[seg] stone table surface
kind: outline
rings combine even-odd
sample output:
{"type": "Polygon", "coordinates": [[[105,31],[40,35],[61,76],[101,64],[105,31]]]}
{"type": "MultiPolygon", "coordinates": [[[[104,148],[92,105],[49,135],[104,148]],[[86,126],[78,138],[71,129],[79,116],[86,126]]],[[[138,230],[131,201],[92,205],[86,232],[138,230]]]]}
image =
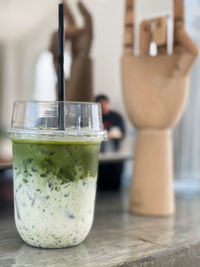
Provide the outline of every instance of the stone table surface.
{"type": "Polygon", "coordinates": [[[50,250],[33,248],[25,244],[18,235],[14,224],[13,213],[12,209],[4,211],[0,211],[0,266],[4,267],[11,266],[23,267],[24,266],[71,267],[115,267],[119,266],[124,267],[150,267],[148,266],[157,267],[173,266],[182,267],[200,267],[200,196],[197,195],[189,198],[179,195],[176,201],[177,211],[174,217],[163,218],[145,217],[133,215],[128,212],[128,192],[120,192],[122,193],[99,194],[97,198],[96,211],[93,227],[88,237],[83,244],[73,248],[50,250]]]}

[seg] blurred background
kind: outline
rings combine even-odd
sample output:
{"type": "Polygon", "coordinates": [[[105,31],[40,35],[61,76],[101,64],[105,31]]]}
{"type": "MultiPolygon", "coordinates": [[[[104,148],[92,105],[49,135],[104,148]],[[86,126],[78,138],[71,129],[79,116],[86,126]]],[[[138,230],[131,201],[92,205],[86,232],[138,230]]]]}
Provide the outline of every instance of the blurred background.
{"type": "MultiPolygon", "coordinates": [[[[55,100],[56,96],[56,86],[57,80],[53,62],[53,57],[49,49],[52,32],[58,28],[57,16],[57,0],[33,0],[0,0],[0,161],[3,163],[8,162],[12,159],[11,144],[6,135],[6,130],[10,126],[13,102],[16,100],[55,100]]],[[[125,164],[122,176],[122,182],[123,186],[129,186],[132,167],[132,160],[135,132],[128,119],[124,106],[121,87],[120,57],[122,53],[124,13],[125,4],[125,0],[84,0],[83,2],[88,8],[93,18],[94,36],[91,54],[93,61],[93,85],[95,95],[104,94],[108,96],[110,100],[111,109],[116,110],[121,114],[124,119],[126,127],[126,137],[120,147],[120,152],[125,164]]],[[[199,73],[200,67],[200,59],[198,59],[193,70],[191,75],[190,94],[186,110],[182,119],[174,131],[173,135],[174,141],[174,164],[175,178],[179,181],[186,181],[188,186],[194,187],[196,191],[200,181],[200,77],[199,73]]],[[[186,22],[187,30],[195,42],[200,46],[200,0],[186,0],[186,22]]],[[[12,181],[12,174],[9,170],[5,177],[10,176],[7,181],[8,185],[5,188],[5,178],[3,183],[3,178],[0,179],[0,195],[7,199],[11,198],[12,191],[10,185],[12,181]]],[[[66,44],[65,71],[66,78],[70,75],[71,58],[70,47],[66,44]]],[[[68,0],[80,27],[83,22],[81,17],[77,11],[76,4],[77,0],[68,0]]],[[[176,183],[179,188],[181,183],[176,183]]]]}

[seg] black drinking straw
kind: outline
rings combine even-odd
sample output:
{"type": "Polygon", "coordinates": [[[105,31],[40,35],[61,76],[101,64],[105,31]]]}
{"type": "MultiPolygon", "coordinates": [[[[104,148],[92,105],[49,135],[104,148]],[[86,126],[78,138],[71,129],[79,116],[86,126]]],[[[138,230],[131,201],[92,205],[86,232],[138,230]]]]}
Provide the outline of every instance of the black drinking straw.
{"type": "Polygon", "coordinates": [[[59,4],[59,130],[65,130],[64,115],[64,102],[62,101],[65,101],[65,86],[64,67],[64,45],[65,41],[64,26],[64,8],[63,4],[59,4]]]}

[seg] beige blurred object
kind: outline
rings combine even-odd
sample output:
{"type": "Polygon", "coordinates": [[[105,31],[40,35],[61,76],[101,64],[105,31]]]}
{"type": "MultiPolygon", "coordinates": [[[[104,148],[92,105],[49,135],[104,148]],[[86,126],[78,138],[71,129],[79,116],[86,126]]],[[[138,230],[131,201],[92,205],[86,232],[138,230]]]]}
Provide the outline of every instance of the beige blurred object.
{"type": "Polygon", "coordinates": [[[174,205],[173,184],[173,166],[172,151],[171,128],[175,126],[181,117],[185,106],[188,94],[189,77],[189,73],[194,62],[198,54],[198,49],[185,31],[184,24],[184,0],[175,0],[175,22],[174,45],[174,53],[172,56],[166,55],[166,29],[165,20],[161,18],[159,21],[159,27],[155,27],[155,32],[151,34],[148,20],[141,25],[140,39],[143,44],[140,48],[142,52],[140,56],[133,56],[133,29],[134,23],[127,23],[127,21],[133,11],[134,0],[127,0],[126,7],[125,31],[124,52],[122,58],[122,67],[123,89],[124,99],[129,116],[133,124],[137,129],[134,170],[131,187],[130,210],[138,214],[165,216],[173,214],[175,209],[174,205]],[[158,45],[158,55],[154,57],[149,56],[149,47],[154,38],[158,45]],[[161,32],[161,27],[164,31],[164,35],[160,36],[161,32]]]}
{"type": "Polygon", "coordinates": [[[119,127],[112,127],[108,132],[107,134],[108,138],[113,139],[121,139],[123,137],[123,133],[121,131],[119,127]]]}
{"type": "Polygon", "coordinates": [[[7,138],[4,138],[0,139],[0,163],[11,163],[12,161],[12,145],[11,141],[7,138]]]}
{"type": "MultiPolygon", "coordinates": [[[[79,10],[84,19],[84,24],[83,28],[79,28],[76,23],[73,15],[67,2],[64,1],[64,7],[66,24],[65,35],[66,41],[71,43],[72,64],[71,68],[70,79],[66,81],[66,100],[71,101],[82,101],[89,102],[93,101],[93,82],[92,65],[92,61],[90,57],[90,53],[93,37],[93,32],[92,19],[90,13],[82,2],[79,2],[78,5],[79,10]]],[[[57,31],[52,34],[51,44],[49,49],[53,53],[54,63],[55,68],[58,78],[58,33],[57,31]]]]}

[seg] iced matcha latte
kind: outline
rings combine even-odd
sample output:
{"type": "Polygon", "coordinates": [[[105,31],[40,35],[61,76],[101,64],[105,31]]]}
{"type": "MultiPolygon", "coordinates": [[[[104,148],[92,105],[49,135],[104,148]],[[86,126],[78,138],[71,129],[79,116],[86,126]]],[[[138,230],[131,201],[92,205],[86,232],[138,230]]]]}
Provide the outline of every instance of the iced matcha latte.
{"type": "MultiPolygon", "coordinates": [[[[12,134],[13,151],[14,189],[15,211],[15,221],[17,229],[20,235],[25,242],[33,246],[48,248],[61,248],[76,245],[82,242],[88,234],[91,228],[93,220],[98,163],[98,157],[100,148],[101,138],[90,138],[89,135],[84,138],[77,137],[65,138],[58,138],[45,137],[46,131],[42,138],[29,138],[26,133],[24,139],[22,135],[16,135],[12,134]]],[[[43,132],[39,130],[40,135],[43,132]]]]}

